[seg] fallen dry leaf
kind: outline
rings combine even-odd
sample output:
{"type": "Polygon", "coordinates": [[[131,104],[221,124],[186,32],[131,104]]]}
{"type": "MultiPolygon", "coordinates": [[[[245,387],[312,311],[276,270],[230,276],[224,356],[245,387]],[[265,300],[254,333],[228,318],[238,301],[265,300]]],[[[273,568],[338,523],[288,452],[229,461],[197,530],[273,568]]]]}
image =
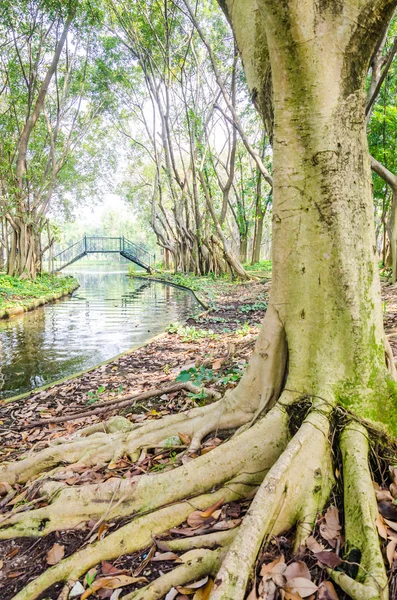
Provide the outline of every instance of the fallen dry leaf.
{"type": "Polygon", "coordinates": [[[330,581],[326,581],[321,583],[318,589],[318,600],[339,600],[338,596],[333,585],[330,581]]]}
{"type": "Polygon", "coordinates": [[[385,518],[383,518],[385,524],[386,523],[393,531],[397,531],[397,522],[395,522],[385,518]]]}
{"type": "Polygon", "coordinates": [[[221,498],[218,502],[207,508],[205,511],[201,512],[201,516],[204,518],[207,518],[213,515],[213,513],[221,507],[225,501],[224,498],[221,498]]]}
{"type": "Polygon", "coordinates": [[[385,519],[379,513],[375,523],[378,531],[378,533],[383,539],[387,540],[387,528],[385,523],[385,519]]]}
{"type": "Polygon", "coordinates": [[[178,435],[181,441],[184,445],[189,446],[191,442],[191,438],[188,435],[178,432],[178,435]]]}
{"type": "Polygon", "coordinates": [[[101,566],[101,570],[103,575],[113,575],[128,574],[129,571],[126,569],[119,569],[115,567],[110,563],[106,561],[102,561],[101,566]]]}
{"type": "Polygon", "coordinates": [[[306,542],[306,544],[307,548],[313,552],[321,552],[325,550],[325,547],[320,543],[312,536],[309,536],[309,537],[306,542]]]}
{"type": "Polygon", "coordinates": [[[324,516],[324,522],[320,526],[320,532],[323,538],[330,542],[334,546],[336,540],[340,538],[342,528],[339,521],[339,513],[337,508],[332,505],[327,510],[324,516]]]}
{"type": "Polygon", "coordinates": [[[307,565],[302,561],[296,561],[289,564],[286,568],[284,572],[284,576],[286,577],[287,581],[294,578],[299,577],[303,577],[311,580],[310,572],[307,565]]]}
{"type": "Polygon", "coordinates": [[[317,591],[318,587],[311,581],[304,577],[297,577],[290,580],[284,590],[291,593],[298,593],[302,598],[306,598],[317,591]]]}
{"type": "Polygon", "coordinates": [[[397,539],[392,539],[387,545],[386,549],[386,553],[390,568],[392,566],[396,557],[396,553],[397,539]]]}
{"type": "Polygon", "coordinates": [[[80,600],[85,600],[94,593],[101,589],[115,589],[129,585],[137,583],[147,583],[148,581],[146,577],[133,577],[126,575],[119,575],[117,576],[102,577],[96,580],[91,584],[90,588],[85,591],[82,595],[80,600]]]}
{"type": "Polygon", "coordinates": [[[327,566],[333,569],[342,564],[342,560],[341,559],[336,553],[329,551],[324,551],[320,552],[314,553],[314,555],[318,560],[318,561],[327,566]]]}
{"type": "Polygon", "coordinates": [[[170,551],[171,552],[165,552],[152,557],[151,560],[152,562],[171,561],[177,561],[182,562],[178,555],[170,551]]]}
{"type": "Polygon", "coordinates": [[[46,556],[47,564],[51,565],[55,565],[61,561],[64,556],[65,550],[64,551],[64,546],[57,543],[55,543],[51,549],[47,552],[47,558],[46,556]]]}
{"type": "Polygon", "coordinates": [[[262,565],[260,573],[262,577],[268,574],[273,575],[271,574],[282,573],[286,570],[285,558],[283,554],[277,558],[273,561],[269,563],[262,565]]]}
{"type": "Polygon", "coordinates": [[[282,589],[283,594],[282,595],[282,599],[285,600],[302,600],[302,598],[299,593],[294,593],[283,590],[282,589]]]}
{"type": "Polygon", "coordinates": [[[187,517],[187,522],[190,527],[195,528],[199,527],[205,524],[209,524],[212,520],[213,521],[212,517],[203,517],[201,511],[194,511],[187,517]]]}
{"type": "Polygon", "coordinates": [[[376,498],[378,502],[386,500],[387,501],[392,501],[393,503],[393,498],[389,490],[385,490],[381,489],[379,490],[375,489],[375,492],[376,498]]]}

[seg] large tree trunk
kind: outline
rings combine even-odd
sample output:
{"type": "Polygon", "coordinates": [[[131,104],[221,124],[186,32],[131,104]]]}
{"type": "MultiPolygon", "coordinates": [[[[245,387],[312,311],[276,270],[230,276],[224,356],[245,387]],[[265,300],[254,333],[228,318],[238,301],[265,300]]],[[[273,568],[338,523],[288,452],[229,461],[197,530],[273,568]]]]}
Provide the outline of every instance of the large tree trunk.
{"type": "Polygon", "coordinates": [[[11,251],[9,257],[7,269],[8,275],[15,276],[19,276],[22,278],[35,278],[37,271],[37,235],[34,230],[32,225],[28,223],[26,218],[13,218],[12,224],[11,251]]]}

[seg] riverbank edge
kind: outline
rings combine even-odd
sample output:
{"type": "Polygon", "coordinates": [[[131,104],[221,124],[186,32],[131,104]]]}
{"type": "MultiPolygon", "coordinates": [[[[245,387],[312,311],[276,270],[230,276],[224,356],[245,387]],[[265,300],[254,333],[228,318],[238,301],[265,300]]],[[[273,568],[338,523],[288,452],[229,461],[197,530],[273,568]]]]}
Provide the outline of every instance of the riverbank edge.
{"type": "Polygon", "coordinates": [[[178,284],[167,279],[155,278],[149,275],[148,276],[132,275],[127,274],[127,276],[134,279],[138,279],[148,281],[156,282],[166,284],[179,289],[186,290],[192,293],[195,298],[203,307],[207,312],[210,308],[210,305],[201,297],[197,293],[196,291],[189,287],[182,284],[178,284]]]}
{"type": "MultiPolygon", "coordinates": [[[[78,378],[92,371],[119,359],[136,351],[167,335],[167,330],[138,345],[108,359],[81,371],[64,377],[58,380],[49,383],[18,395],[6,398],[0,400],[0,406],[6,404],[26,398],[29,396],[38,392],[44,391],[50,388],[78,378]]],[[[180,323],[176,323],[176,325],[183,325],[180,323]]]]}
{"type": "Polygon", "coordinates": [[[78,281],[74,280],[67,289],[59,292],[51,292],[39,298],[35,298],[27,304],[16,304],[14,306],[0,310],[0,320],[8,319],[14,316],[22,314],[25,312],[29,312],[41,306],[57,300],[73,293],[80,285],[78,281]]]}

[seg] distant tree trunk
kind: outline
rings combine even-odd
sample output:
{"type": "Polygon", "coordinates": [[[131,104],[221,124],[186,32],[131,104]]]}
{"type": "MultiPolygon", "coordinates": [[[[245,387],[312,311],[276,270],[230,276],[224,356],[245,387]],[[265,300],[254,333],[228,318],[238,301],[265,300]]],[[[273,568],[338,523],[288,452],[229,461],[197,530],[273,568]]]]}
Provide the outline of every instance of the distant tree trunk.
{"type": "Polygon", "coordinates": [[[265,213],[260,210],[255,222],[255,226],[253,244],[251,264],[255,264],[260,261],[261,245],[263,230],[264,221],[265,213]]]}
{"type": "Polygon", "coordinates": [[[240,258],[240,262],[244,264],[247,262],[248,244],[248,240],[246,234],[242,234],[241,236],[240,234],[240,247],[239,252],[240,258]]]}

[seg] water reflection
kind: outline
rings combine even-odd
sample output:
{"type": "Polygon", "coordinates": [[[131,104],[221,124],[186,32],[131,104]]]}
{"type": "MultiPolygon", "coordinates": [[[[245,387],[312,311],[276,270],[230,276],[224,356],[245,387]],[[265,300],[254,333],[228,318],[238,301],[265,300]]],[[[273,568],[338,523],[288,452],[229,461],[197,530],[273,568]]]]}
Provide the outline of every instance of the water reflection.
{"type": "Polygon", "coordinates": [[[163,284],[137,280],[130,280],[122,270],[97,269],[74,269],[67,270],[79,279],[80,287],[71,297],[7,321],[0,321],[0,342],[2,347],[0,393],[0,398],[15,395],[95,365],[143,342],[164,330],[170,323],[184,319],[189,315],[200,310],[200,306],[190,293],[163,284]]]}

